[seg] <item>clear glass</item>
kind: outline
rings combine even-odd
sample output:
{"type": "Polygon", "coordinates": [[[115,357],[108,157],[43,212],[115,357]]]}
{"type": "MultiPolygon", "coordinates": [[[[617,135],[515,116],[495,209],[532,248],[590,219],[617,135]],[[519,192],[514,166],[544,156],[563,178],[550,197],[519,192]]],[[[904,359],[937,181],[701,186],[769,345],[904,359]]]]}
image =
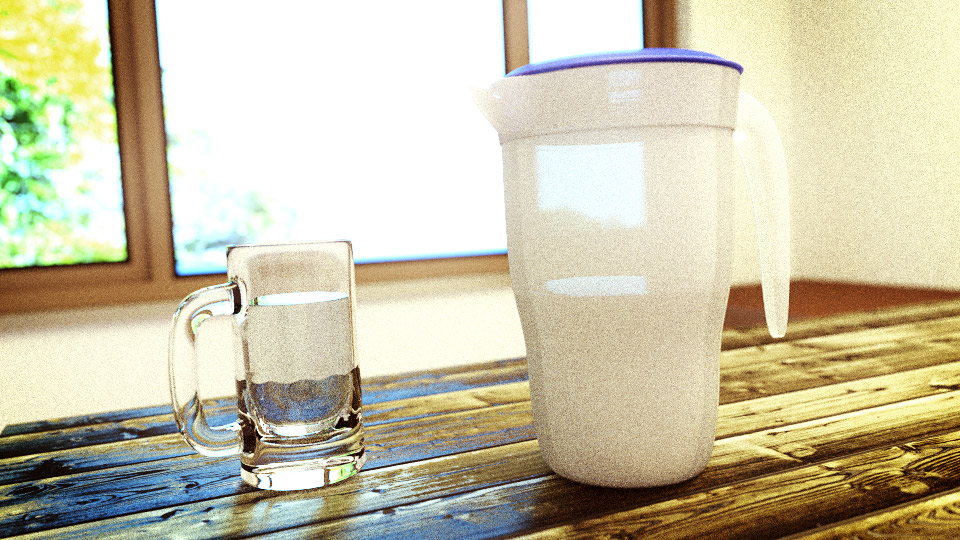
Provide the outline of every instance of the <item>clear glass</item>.
{"type": "Polygon", "coordinates": [[[469,84],[485,85],[504,73],[502,2],[481,1],[416,0],[368,3],[293,1],[267,6],[261,2],[160,2],[156,4],[178,274],[222,272],[222,247],[231,243],[306,240],[319,237],[352,238],[358,262],[496,253],[505,251],[500,154],[495,135],[471,102],[469,84]],[[326,204],[322,202],[352,200],[350,205],[326,204]]]}
{"type": "Polygon", "coordinates": [[[199,452],[208,455],[241,454],[241,476],[249,485],[272,490],[306,489],[330,484],[353,476],[365,463],[360,377],[355,354],[355,302],[352,250],[350,242],[230,246],[227,251],[228,283],[199,291],[186,299],[175,316],[171,334],[170,357],[171,392],[175,416],[185,440],[199,452]],[[205,421],[198,393],[195,338],[207,317],[227,314],[234,318],[238,420],[237,424],[213,428],[205,421]]]}
{"type": "Polygon", "coordinates": [[[529,37],[529,55],[531,63],[574,55],[621,50],[638,49],[643,47],[642,2],[638,0],[604,0],[596,2],[584,2],[580,0],[527,0],[528,33],[529,37]]]}
{"type": "Polygon", "coordinates": [[[0,268],[9,268],[125,261],[127,254],[107,12],[106,0],[69,0],[54,2],[4,1],[0,13],[0,268]]]}

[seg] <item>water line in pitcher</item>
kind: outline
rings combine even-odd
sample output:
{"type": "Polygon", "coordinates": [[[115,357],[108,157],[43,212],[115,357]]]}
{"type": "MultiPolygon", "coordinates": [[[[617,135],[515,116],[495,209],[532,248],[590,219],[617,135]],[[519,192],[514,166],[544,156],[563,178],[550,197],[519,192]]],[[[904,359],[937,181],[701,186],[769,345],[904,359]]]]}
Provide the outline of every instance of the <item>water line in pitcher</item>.
{"type": "Polygon", "coordinates": [[[333,301],[343,299],[348,297],[347,293],[332,291],[307,291],[303,292],[281,293],[262,295],[258,296],[250,300],[250,306],[271,306],[275,307],[317,303],[333,301]]]}

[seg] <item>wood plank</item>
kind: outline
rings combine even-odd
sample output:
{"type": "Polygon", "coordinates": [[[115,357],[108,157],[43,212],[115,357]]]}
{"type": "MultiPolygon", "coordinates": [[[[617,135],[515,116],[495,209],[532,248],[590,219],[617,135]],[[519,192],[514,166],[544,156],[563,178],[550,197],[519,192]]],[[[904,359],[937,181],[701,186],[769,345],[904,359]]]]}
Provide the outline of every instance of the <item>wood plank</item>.
{"type": "MultiPolygon", "coordinates": [[[[65,436],[53,441],[49,438],[52,433],[30,434],[11,437],[8,442],[17,444],[18,453],[0,460],[0,485],[78,473],[87,471],[159,460],[193,454],[192,450],[182,441],[174,425],[163,432],[155,427],[173,423],[172,417],[163,415],[154,419],[139,419],[122,422],[111,428],[104,426],[89,426],[64,430],[65,436]],[[154,430],[148,444],[141,444],[141,437],[126,434],[141,435],[148,429],[154,430]]],[[[403,400],[382,402],[364,407],[364,422],[368,432],[373,426],[415,420],[457,412],[466,412],[491,406],[530,401],[527,382],[518,382],[483,388],[432,395],[418,400],[403,400]]],[[[229,408],[210,420],[215,423],[225,423],[235,418],[235,412],[229,408]]]]}
{"type": "MultiPolygon", "coordinates": [[[[869,449],[905,439],[910,439],[951,428],[960,428],[960,416],[941,414],[960,403],[960,392],[950,392],[924,398],[751,434],[723,439],[717,442],[709,469],[689,483],[660,490],[626,490],[621,493],[658,492],[660,498],[710,488],[750,476],[764,475],[869,449]]],[[[156,486],[161,477],[146,479],[141,487],[129,483],[145,479],[124,468],[124,473],[115,478],[96,473],[83,477],[76,476],[63,479],[66,488],[56,491],[57,496],[22,503],[39,505],[33,510],[19,509],[20,515],[26,511],[58,516],[60,523],[80,523],[111,516],[85,514],[79,502],[91,492],[90,486],[111,494],[134,492],[156,486]],[[73,500],[65,500],[72,489],[78,493],[73,500]]],[[[197,499],[208,500],[210,512],[231,512],[237,495],[236,478],[233,493],[226,489],[219,495],[212,494],[207,486],[195,486],[193,497],[177,499],[169,490],[153,493],[153,505],[145,505],[142,500],[112,500],[108,511],[116,516],[159,508],[175,508],[197,499]]],[[[556,513],[541,516],[552,523],[573,513],[583,519],[612,510],[611,502],[591,496],[596,504],[584,506],[582,500],[567,500],[550,506],[556,513]],[[571,511],[570,503],[580,507],[571,511]]],[[[219,478],[225,482],[235,470],[220,468],[216,472],[194,471],[184,475],[167,473],[162,481],[177,487],[182,478],[219,478]]],[[[572,498],[584,487],[554,477],[541,479],[547,487],[539,486],[552,496],[566,492],[572,498]],[[557,482],[576,486],[573,492],[569,487],[557,487],[557,482]]],[[[444,433],[443,427],[421,435],[429,446],[434,444],[429,433],[444,433]]],[[[641,504],[631,496],[616,504],[641,504]]],[[[0,526],[25,526],[23,518],[0,526]]],[[[455,532],[445,529],[437,533],[446,535],[455,532]]],[[[44,493],[49,495],[51,489],[48,481],[44,493]]],[[[401,434],[400,440],[406,440],[409,434],[401,434]]],[[[436,455],[452,455],[456,450],[436,455]]],[[[467,500],[456,504],[474,504],[467,500]]],[[[622,490],[606,490],[618,494],[622,490]]],[[[504,476],[501,481],[513,481],[504,476]]],[[[5,492],[0,490],[0,502],[5,492]]],[[[632,506],[618,506],[623,510],[632,506]]],[[[307,514],[309,520],[316,514],[307,514]]],[[[384,428],[397,425],[388,423],[384,428]]]]}
{"type": "Polygon", "coordinates": [[[834,540],[864,538],[908,538],[953,539],[960,538],[960,489],[897,506],[849,519],[834,525],[792,535],[781,540],[834,540]]]}
{"type": "Polygon", "coordinates": [[[946,317],[960,316],[960,300],[947,301],[926,303],[850,313],[811,319],[790,320],[785,338],[777,339],[770,337],[765,325],[752,328],[723,330],[723,349],[725,350],[790,341],[885,326],[906,324],[946,317]]]}
{"type": "Polygon", "coordinates": [[[955,316],[881,327],[826,335],[796,340],[799,345],[814,346],[818,348],[845,349],[882,343],[890,343],[904,341],[912,339],[922,339],[934,336],[950,335],[955,336],[960,333],[960,316],[955,316]]]}
{"type": "Polygon", "coordinates": [[[0,460],[0,485],[18,484],[100,470],[162,461],[186,456],[191,457],[196,455],[177,433],[145,439],[134,439],[103,444],[71,448],[64,450],[12,457],[0,460]]]}
{"type": "MultiPolygon", "coordinates": [[[[437,375],[432,383],[419,375],[406,375],[399,379],[376,379],[364,384],[363,393],[365,424],[370,425],[382,422],[403,420],[402,411],[396,410],[396,405],[378,406],[383,403],[396,402],[403,399],[444,394],[446,399],[472,399],[477,407],[498,401],[485,387],[500,381],[509,384],[526,384],[526,364],[523,359],[462,366],[437,375]],[[472,390],[480,393],[469,394],[472,390]]],[[[7,435],[0,439],[0,459],[139,438],[158,436],[177,433],[177,427],[168,408],[160,415],[126,418],[126,414],[116,416],[104,415],[91,424],[83,424],[72,418],[61,423],[67,427],[48,429],[52,423],[39,430],[7,435]]],[[[236,420],[235,398],[207,402],[207,417],[212,425],[224,425],[236,420]]],[[[135,412],[156,412],[156,408],[139,410],[135,412]]]]}
{"type": "MultiPolygon", "coordinates": [[[[784,355],[782,346],[763,346],[753,351],[755,364],[744,361],[740,351],[724,352],[721,361],[721,402],[725,404],[757,397],[826,386],[831,382],[855,380],[874,374],[960,359],[960,345],[910,342],[904,344],[862,348],[844,352],[803,349],[807,355],[795,358],[784,355]],[[883,354],[874,358],[879,349],[883,354]]],[[[132,420],[111,425],[101,425],[10,437],[0,446],[8,457],[0,460],[0,484],[80,472],[106,466],[114,458],[117,466],[190,454],[186,445],[177,445],[177,437],[159,442],[159,447],[136,452],[137,444],[98,448],[94,451],[67,451],[80,445],[102,444],[167,433],[175,434],[175,427],[169,414],[153,418],[132,420]]],[[[421,402],[398,400],[365,406],[366,426],[458,411],[466,411],[492,404],[515,403],[529,399],[527,382],[519,382],[435,395],[421,402]]],[[[219,410],[213,423],[225,423],[233,419],[233,407],[219,410]]],[[[935,383],[948,390],[955,382],[948,377],[935,383]]],[[[893,380],[866,384],[882,385],[901,384],[893,380]]],[[[844,391],[854,391],[854,387],[839,387],[844,391]]],[[[914,397],[925,394],[919,391],[914,397]]]]}
{"type": "MultiPolygon", "coordinates": [[[[47,453],[77,448],[90,447],[126,440],[154,438],[178,433],[172,414],[151,417],[130,419],[110,424],[97,424],[89,426],[74,427],[51,431],[13,435],[0,439],[0,463],[7,459],[42,453],[47,453]]],[[[212,409],[208,418],[213,425],[223,425],[236,420],[236,409],[228,408],[226,413],[221,409],[212,409]]]]}
{"type": "MultiPolygon", "coordinates": [[[[4,426],[0,432],[0,444],[3,437],[43,432],[96,424],[112,423],[142,417],[161,415],[169,412],[170,405],[159,405],[109,412],[98,414],[85,415],[48,419],[38,421],[21,423],[4,426]]],[[[214,400],[206,400],[205,404],[210,403],[214,400]]]]}
{"type": "MultiPolygon", "coordinates": [[[[413,397],[484,387],[494,383],[526,381],[526,359],[517,358],[451,367],[442,369],[363,378],[362,385],[363,403],[367,405],[413,397]]],[[[97,425],[110,425],[139,418],[164,417],[173,422],[169,404],[92,415],[74,416],[6,426],[0,434],[0,455],[3,455],[4,437],[65,430],[97,425]]],[[[203,401],[214,412],[235,407],[235,396],[227,396],[203,401]]]]}
{"type": "MultiPolygon", "coordinates": [[[[537,478],[552,477],[552,481],[576,488],[586,487],[554,477],[540,458],[536,441],[527,441],[400,466],[365,471],[354,479],[319,491],[282,494],[256,491],[214,500],[190,503],[172,508],[156,509],[103,521],[84,523],[73,527],[52,529],[30,537],[39,538],[109,537],[135,534],[139,538],[164,538],[174,529],[181,533],[207,537],[260,534],[348,515],[379,513],[392,516],[401,506],[419,503],[425,499],[442,498],[537,478]]],[[[728,445],[720,454],[719,461],[725,462],[726,466],[714,469],[706,482],[711,483],[723,482],[742,472],[743,466],[729,466],[736,463],[762,471],[769,468],[769,461],[794,461],[748,445],[728,445]]],[[[381,536],[385,530],[362,528],[350,531],[350,537],[381,536]]]]}
{"type": "MultiPolygon", "coordinates": [[[[755,351],[754,362],[745,361],[739,351],[723,355],[721,361],[721,385],[720,398],[722,403],[741,401],[871,377],[948,363],[960,360],[960,344],[943,341],[940,336],[932,336],[926,341],[915,339],[901,342],[859,346],[838,350],[807,349],[806,353],[793,356],[781,354],[784,347],[771,346],[755,351]]],[[[799,351],[793,345],[786,347],[789,352],[799,351]]]]}
{"type": "MultiPolygon", "coordinates": [[[[237,457],[213,459],[192,455],[179,457],[38,480],[0,486],[0,536],[42,530],[54,523],[60,526],[108,518],[158,507],[170,507],[190,502],[234,495],[251,490],[240,482],[237,457]]],[[[524,402],[373,426],[367,430],[368,470],[534,439],[528,401],[524,402]]],[[[133,451],[138,452],[146,442],[133,446],[133,451]]],[[[148,439],[151,445],[159,437],[148,439]]]]}
{"type": "Polygon", "coordinates": [[[798,358],[827,352],[856,351],[860,354],[869,354],[869,350],[880,350],[887,348],[930,343],[936,343],[947,347],[960,348],[960,317],[953,317],[948,319],[915,323],[879,328],[856,329],[844,333],[772,343],[722,351],[727,366],[751,365],[761,358],[767,361],[777,361],[790,358],[798,358]]]}
{"type": "Polygon", "coordinates": [[[383,402],[365,408],[364,423],[368,426],[399,422],[456,412],[464,412],[494,406],[526,402],[530,401],[528,381],[494,385],[482,388],[431,395],[422,399],[407,399],[383,402]]]}
{"type": "Polygon", "coordinates": [[[654,535],[658,538],[687,538],[697,534],[717,539],[760,539],[773,538],[814,528],[819,524],[853,517],[917,499],[923,495],[948,492],[960,487],[960,433],[952,434],[845,457],[830,462],[755,479],[640,508],[562,526],[524,536],[528,538],[563,538],[630,537],[654,535]]]}
{"type": "MultiPolygon", "coordinates": [[[[851,333],[853,346],[844,349],[820,348],[813,344],[802,345],[795,341],[723,352],[721,360],[721,403],[727,403],[820,386],[827,384],[947,362],[960,358],[960,339],[953,332],[953,324],[932,324],[921,331],[897,328],[898,336],[912,336],[900,342],[861,345],[863,332],[873,333],[873,329],[851,333]]],[[[163,415],[13,436],[0,439],[0,458],[5,458],[134,438],[162,435],[177,432],[170,414],[163,415]]],[[[459,367],[425,377],[421,374],[404,376],[400,381],[390,378],[373,379],[365,388],[364,399],[368,406],[401,396],[432,395],[445,388],[479,388],[497,381],[518,382],[526,379],[526,362],[517,359],[465,367],[459,367]]],[[[233,421],[233,400],[226,400],[210,410],[210,418],[215,425],[233,421]]],[[[371,412],[367,418],[372,422],[378,421],[371,412]]],[[[960,317],[954,320],[960,328],[960,317]]]]}
{"type": "Polygon", "coordinates": [[[814,526],[805,519],[839,519],[875,508],[960,486],[960,431],[898,441],[897,433],[904,436],[924,422],[915,416],[918,406],[927,416],[942,415],[945,406],[955,406],[959,395],[943,401],[894,406],[853,416],[790,427],[795,440],[781,445],[774,431],[719,440],[708,468],[700,476],[682,484],[660,488],[628,490],[596,488],[571,482],[553,475],[521,481],[507,486],[423,501],[414,504],[278,532],[265,538],[350,537],[406,538],[411,537],[447,538],[519,535],[534,529],[547,537],[604,537],[640,538],[657,526],[656,532],[677,533],[677,537],[742,538],[773,538],[793,531],[779,527],[781,517],[798,531],[814,526]],[[909,420],[886,432],[882,426],[903,414],[909,420]],[[751,535],[751,527],[762,527],[758,535],[751,535]],[[873,440],[863,434],[880,433],[873,440]]]}
{"type": "Polygon", "coordinates": [[[960,361],[903,372],[856,380],[755,399],[724,404],[720,406],[717,433],[718,438],[749,433],[784,425],[789,425],[910,400],[926,396],[960,390],[960,361]]]}
{"type": "Polygon", "coordinates": [[[413,504],[277,532],[264,538],[350,537],[405,538],[411,537],[442,538],[519,536],[532,529],[550,537],[573,537],[642,538],[653,527],[691,527],[678,529],[678,538],[771,538],[787,533],[759,516],[782,516],[777,509],[780,504],[794,520],[813,519],[807,505],[826,500],[824,512],[863,512],[873,489],[877,490],[878,508],[891,499],[910,500],[925,491],[942,491],[960,484],[960,431],[916,441],[901,446],[874,449],[811,465],[741,441],[718,449],[706,472],[683,484],[661,488],[627,490],[598,488],[567,481],[554,475],[528,479],[505,486],[422,501],[413,504]],[[854,504],[836,510],[830,505],[846,494],[854,504]],[[769,527],[756,536],[745,535],[755,523],[769,527]],[[762,513],[753,509],[762,504],[762,513]],[[914,473],[924,467],[923,475],[914,473]],[[873,473],[880,463],[880,473],[873,473]]]}
{"type": "MultiPolygon", "coordinates": [[[[423,441],[428,447],[417,449],[417,452],[427,452],[434,451],[438,452],[437,455],[445,455],[444,453],[457,446],[461,442],[455,441],[449,446],[438,449],[433,447],[433,441],[423,441]]],[[[950,338],[945,338],[931,345],[933,347],[939,347],[942,349],[950,349],[956,343],[950,338]]],[[[810,448],[791,448],[792,451],[806,455],[806,452],[809,452],[810,448]]],[[[508,390],[506,394],[511,394],[514,396],[509,399],[517,399],[517,389],[521,386],[517,386],[512,390],[508,390]]],[[[450,404],[446,399],[442,399],[443,404],[441,408],[447,408],[449,411],[450,404]]],[[[515,409],[509,413],[511,414],[523,414],[522,407],[519,409],[515,409]]],[[[227,472],[227,476],[232,477],[234,471],[227,472]]],[[[474,438],[470,440],[476,440],[476,432],[470,436],[474,438]]],[[[413,459],[408,457],[397,458],[399,459],[413,459]]],[[[478,403],[474,403],[468,406],[474,406],[478,403]]],[[[459,405],[453,405],[454,408],[461,406],[459,405]]],[[[494,426],[497,424],[492,424],[490,425],[494,426]]],[[[788,456],[792,454],[787,453],[788,456]]],[[[157,437],[153,437],[154,440],[157,437]]]]}
{"type": "Polygon", "coordinates": [[[363,394],[365,401],[369,392],[372,397],[371,404],[433,394],[478,388],[498,384],[523,381],[527,380],[526,359],[517,358],[476,364],[464,365],[425,371],[420,371],[403,374],[364,378],[363,394]]]}
{"type": "Polygon", "coordinates": [[[41,538],[168,538],[172,531],[187,537],[235,537],[279,530],[346,515],[382,511],[436,496],[447,496],[498,486],[510,481],[519,481],[552,474],[540,457],[536,441],[526,441],[429,460],[363,471],[354,478],[322,489],[297,492],[250,491],[214,500],[191,502],[171,508],[153,509],[110,519],[43,531],[28,537],[41,538]]]}
{"type": "MultiPolygon", "coordinates": [[[[364,379],[364,403],[369,404],[409,397],[480,387],[496,382],[516,382],[526,380],[526,363],[524,359],[512,359],[467,366],[457,366],[434,372],[421,372],[364,379]]],[[[873,346],[880,337],[873,325],[878,318],[883,321],[924,320],[919,317],[931,314],[938,315],[960,311],[960,302],[948,302],[939,304],[915,306],[902,313],[870,313],[841,316],[839,324],[827,319],[821,321],[824,329],[832,331],[844,328],[851,331],[846,337],[827,336],[820,339],[798,339],[725,352],[725,363],[732,359],[753,364],[767,360],[793,358],[819,353],[824,349],[844,349],[863,341],[873,346]],[[842,339],[845,343],[837,344],[836,339],[842,339]]],[[[9,426],[4,429],[3,436],[66,430],[95,425],[112,426],[127,420],[144,417],[143,432],[122,428],[117,436],[124,438],[157,434],[172,433],[170,416],[165,406],[147,408],[96,415],[67,418],[9,426]],[[150,417],[160,417],[159,421],[148,425],[150,417]]],[[[894,329],[879,329],[888,337],[921,337],[960,347],[960,323],[956,316],[945,321],[931,321],[914,328],[908,323],[894,329]]],[[[212,416],[233,408],[234,397],[211,400],[212,416]]],[[[0,457],[31,453],[35,450],[11,450],[12,442],[0,437],[0,457]]],[[[102,437],[74,437],[73,441],[107,442],[102,437]]]]}

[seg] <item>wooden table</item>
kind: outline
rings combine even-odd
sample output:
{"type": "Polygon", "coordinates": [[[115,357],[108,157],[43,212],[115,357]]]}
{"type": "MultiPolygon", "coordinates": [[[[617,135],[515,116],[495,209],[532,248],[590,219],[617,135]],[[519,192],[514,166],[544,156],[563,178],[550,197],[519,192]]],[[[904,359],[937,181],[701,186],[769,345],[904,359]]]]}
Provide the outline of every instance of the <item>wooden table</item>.
{"type": "MultiPolygon", "coordinates": [[[[240,483],[237,459],[195,456],[181,441],[166,406],[11,426],[0,435],[0,535],[34,534],[38,537],[232,537],[236,536],[386,538],[598,537],[617,538],[862,538],[885,534],[960,539],[960,303],[956,301],[793,323],[785,340],[773,342],[762,328],[724,332],[720,419],[713,457],[705,472],[684,484],[656,489],[618,490],[583,486],[557,477],[542,463],[532,428],[525,361],[517,359],[364,381],[363,394],[369,461],[356,477],[324,489],[282,493],[253,490],[240,483]]],[[[217,402],[224,423],[232,414],[230,399],[217,402]]]]}

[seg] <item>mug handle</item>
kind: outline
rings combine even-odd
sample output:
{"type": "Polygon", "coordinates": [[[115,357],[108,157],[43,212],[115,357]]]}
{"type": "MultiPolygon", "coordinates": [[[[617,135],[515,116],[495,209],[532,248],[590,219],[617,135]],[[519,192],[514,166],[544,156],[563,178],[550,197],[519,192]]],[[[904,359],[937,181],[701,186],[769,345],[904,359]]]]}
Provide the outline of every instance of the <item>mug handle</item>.
{"type": "Polygon", "coordinates": [[[239,425],[235,422],[225,426],[213,427],[208,424],[198,392],[199,381],[196,348],[196,339],[202,322],[213,316],[238,313],[240,293],[236,284],[230,282],[198,290],[185,298],[174,315],[169,344],[169,368],[171,397],[174,416],[184,440],[199,453],[208,456],[224,456],[240,453],[239,425]]]}
{"type": "Polygon", "coordinates": [[[744,92],[740,92],[737,124],[734,140],[749,182],[757,235],[764,309],[769,332],[772,337],[779,338],[785,335],[788,320],[790,277],[790,227],[788,183],[784,151],[777,127],[767,110],[756,100],[744,92]]]}

